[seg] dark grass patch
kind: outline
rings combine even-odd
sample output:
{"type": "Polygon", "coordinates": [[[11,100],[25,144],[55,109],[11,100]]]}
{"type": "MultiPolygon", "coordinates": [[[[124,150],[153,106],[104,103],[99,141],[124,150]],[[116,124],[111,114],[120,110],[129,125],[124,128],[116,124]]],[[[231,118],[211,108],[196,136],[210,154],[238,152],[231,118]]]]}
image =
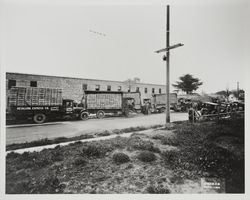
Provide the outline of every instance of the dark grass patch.
{"type": "Polygon", "coordinates": [[[162,140],[160,139],[164,138],[164,135],[156,134],[157,135],[153,135],[152,138],[153,139],[158,140],[162,140]]]}
{"type": "Polygon", "coordinates": [[[111,151],[114,149],[110,146],[107,146],[101,145],[97,143],[93,143],[95,144],[86,144],[86,146],[83,146],[81,154],[82,156],[91,157],[101,157],[105,156],[106,153],[111,151]]]}
{"type": "Polygon", "coordinates": [[[145,150],[154,152],[159,153],[160,153],[160,149],[159,148],[154,146],[154,143],[148,140],[144,140],[142,139],[138,136],[133,136],[135,137],[130,137],[128,140],[128,150],[145,150]]]}
{"type": "Polygon", "coordinates": [[[143,162],[151,162],[156,160],[156,158],[155,154],[149,151],[144,151],[140,153],[138,153],[140,154],[136,157],[143,162]]]}
{"type": "Polygon", "coordinates": [[[165,145],[178,146],[179,144],[178,138],[175,136],[168,136],[170,137],[165,137],[161,138],[161,144],[165,145]]]}
{"type": "Polygon", "coordinates": [[[83,135],[70,138],[62,137],[57,138],[53,139],[49,139],[47,138],[35,141],[22,143],[17,143],[11,144],[6,146],[6,151],[21,149],[26,148],[34,147],[39,146],[43,146],[53,144],[58,144],[60,143],[73,141],[77,140],[81,140],[85,139],[94,138],[94,136],[93,135],[89,135],[85,134],[87,135],[83,135]]]}
{"type": "Polygon", "coordinates": [[[171,193],[170,189],[161,185],[156,185],[158,186],[152,185],[151,185],[147,187],[146,190],[148,193],[153,194],[167,194],[171,193]]]}
{"type": "Polygon", "coordinates": [[[73,161],[73,165],[78,166],[85,166],[87,164],[87,160],[81,157],[79,157],[75,158],[75,160],[73,161]]]}
{"type": "Polygon", "coordinates": [[[61,183],[60,182],[55,173],[47,172],[49,173],[43,173],[38,179],[34,180],[31,179],[29,174],[25,171],[22,175],[22,179],[17,179],[17,178],[18,175],[7,177],[6,190],[6,194],[49,194],[62,193],[65,187],[65,185],[61,183]],[[8,181],[8,179],[15,179],[13,178],[18,180],[14,182],[15,181],[8,181]]]}
{"type": "Polygon", "coordinates": [[[172,167],[174,163],[175,165],[177,161],[178,162],[179,157],[179,153],[176,151],[172,150],[170,151],[165,151],[161,153],[162,158],[163,158],[166,163],[172,165],[172,167]]]}
{"type": "Polygon", "coordinates": [[[215,142],[220,136],[237,137],[237,147],[244,148],[244,119],[224,119],[216,122],[207,122],[191,124],[177,125],[174,131],[176,133],[179,144],[178,146],[180,150],[178,154],[167,152],[163,152],[162,155],[166,161],[170,163],[172,167],[176,168],[175,173],[179,175],[186,170],[192,173],[190,176],[206,173],[213,177],[221,178],[225,178],[226,184],[231,186],[226,187],[226,192],[244,192],[244,161],[243,156],[238,156],[232,152],[224,148],[217,146],[215,142]]]}
{"type": "Polygon", "coordinates": [[[111,135],[111,132],[107,131],[105,131],[103,132],[97,133],[98,138],[99,137],[103,136],[107,136],[111,135]]]}

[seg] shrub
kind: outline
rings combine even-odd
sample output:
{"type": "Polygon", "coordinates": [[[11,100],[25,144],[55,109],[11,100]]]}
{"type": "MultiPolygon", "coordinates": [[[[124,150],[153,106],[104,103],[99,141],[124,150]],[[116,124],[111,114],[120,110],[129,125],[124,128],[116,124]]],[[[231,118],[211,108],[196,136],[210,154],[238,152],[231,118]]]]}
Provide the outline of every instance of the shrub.
{"type": "Polygon", "coordinates": [[[145,151],[141,152],[138,156],[138,159],[144,162],[151,162],[155,160],[156,160],[156,158],[155,154],[149,151],[145,151]]]}
{"type": "Polygon", "coordinates": [[[21,160],[26,161],[33,161],[36,157],[34,153],[27,152],[23,152],[25,153],[21,154],[21,160]]]}
{"type": "Polygon", "coordinates": [[[113,149],[113,147],[108,145],[104,146],[103,146],[100,144],[88,144],[88,145],[83,147],[82,150],[82,154],[83,156],[92,157],[98,157],[102,156],[106,154],[106,152],[114,150],[113,149]]]}
{"type": "Polygon", "coordinates": [[[164,145],[168,145],[177,146],[179,143],[176,137],[165,137],[161,138],[161,143],[164,145]]]}
{"type": "Polygon", "coordinates": [[[157,135],[153,135],[152,138],[152,139],[159,140],[160,138],[160,141],[163,137],[164,139],[164,136],[159,134],[155,134],[157,135]]]}
{"type": "Polygon", "coordinates": [[[82,145],[84,143],[81,141],[77,141],[72,144],[74,145],[82,145]]]}
{"type": "Polygon", "coordinates": [[[6,194],[24,194],[29,193],[30,189],[30,181],[24,180],[22,180],[20,181],[8,183],[6,183],[6,194]]]}
{"type": "Polygon", "coordinates": [[[48,165],[52,164],[52,162],[51,158],[49,158],[45,156],[40,156],[35,159],[34,160],[34,165],[39,168],[44,167],[48,165]]]}
{"type": "Polygon", "coordinates": [[[98,133],[97,135],[100,136],[108,136],[112,134],[110,132],[106,130],[106,131],[98,133]]]}
{"type": "Polygon", "coordinates": [[[149,141],[143,140],[139,137],[133,137],[131,138],[130,138],[128,142],[129,146],[135,149],[140,150],[152,151],[153,152],[160,153],[160,149],[154,146],[153,142],[149,141]]]}
{"type": "Polygon", "coordinates": [[[129,156],[123,153],[115,153],[113,156],[113,161],[118,164],[120,164],[125,163],[130,161],[130,160],[129,156]]]}
{"type": "Polygon", "coordinates": [[[170,150],[172,151],[164,151],[162,154],[163,157],[165,161],[171,164],[173,164],[178,158],[178,152],[176,151],[170,150]]]}
{"type": "Polygon", "coordinates": [[[83,158],[76,158],[73,163],[75,166],[81,166],[79,165],[83,166],[87,164],[87,161],[83,158]]]}
{"type": "Polygon", "coordinates": [[[146,190],[147,190],[148,193],[153,194],[169,194],[170,192],[171,191],[167,188],[161,187],[158,185],[159,186],[154,186],[150,185],[152,186],[148,186],[146,190]]]}
{"type": "Polygon", "coordinates": [[[8,153],[6,157],[8,160],[8,158],[13,159],[17,158],[21,155],[17,153],[16,153],[12,151],[13,152],[8,153]]]}
{"type": "Polygon", "coordinates": [[[245,162],[239,157],[237,157],[227,150],[220,147],[215,146],[212,144],[208,144],[203,147],[203,148],[198,154],[197,152],[197,156],[196,160],[195,160],[202,170],[207,171],[217,171],[217,173],[223,175],[228,172],[234,168],[238,168],[242,161],[245,162]]]}
{"type": "Polygon", "coordinates": [[[57,162],[55,161],[60,161],[64,160],[64,156],[62,151],[61,150],[60,146],[58,145],[60,147],[58,147],[51,151],[51,160],[57,162]]]}
{"type": "Polygon", "coordinates": [[[51,143],[56,143],[54,144],[58,143],[67,142],[69,139],[65,137],[57,137],[59,138],[55,138],[54,140],[55,141],[51,140],[50,139],[51,143]]]}
{"type": "Polygon", "coordinates": [[[123,132],[122,131],[118,129],[114,129],[112,132],[115,134],[122,134],[123,132]]]}
{"type": "Polygon", "coordinates": [[[41,180],[37,181],[34,187],[30,193],[41,194],[47,194],[62,193],[65,187],[65,185],[60,183],[59,179],[54,175],[48,175],[41,180]]]}

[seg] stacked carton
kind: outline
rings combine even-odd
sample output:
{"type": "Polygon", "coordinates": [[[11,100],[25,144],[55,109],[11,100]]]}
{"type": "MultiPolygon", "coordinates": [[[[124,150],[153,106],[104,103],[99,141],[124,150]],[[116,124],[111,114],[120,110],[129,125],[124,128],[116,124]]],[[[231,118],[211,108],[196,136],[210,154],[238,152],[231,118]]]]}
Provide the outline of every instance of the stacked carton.
{"type": "Polygon", "coordinates": [[[9,92],[9,106],[42,106],[61,105],[62,103],[62,90],[60,89],[43,88],[27,87],[13,87],[9,92]]]}
{"type": "Polygon", "coordinates": [[[87,97],[87,108],[90,109],[121,109],[122,105],[122,98],[121,94],[88,94],[87,97]]]}
{"type": "Polygon", "coordinates": [[[45,105],[45,88],[39,88],[38,97],[38,104],[41,105],[45,105]]]}
{"type": "Polygon", "coordinates": [[[39,93],[38,95],[39,89],[40,88],[32,88],[32,106],[35,106],[39,105],[39,95],[38,97],[39,93]]]}
{"type": "Polygon", "coordinates": [[[51,93],[51,89],[50,88],[46,88],[45,91],[45,99],[44,104],[45,106],[49,106],[50,105],[51,93]]]}
{"type": "Polygon", "coordinates": [[[9,99],[9,106],[16,106],[17,102],[17,100],[18,88],[12,88],[9,92],[8,101],[9,99]]]}
{"type": "Polygon", "coordinates": [[[32,104],[32,88],[26,88],[25,101],[28,106],[31,106],[32,104]]]}
{"type": "Polygon", "coordinates": [[[19,89],[18,87],[17,101],[17,105],[22,106],[26,105],[25,104],[25,98],[26,88],[24,88],[20,87],[19,89]]]}

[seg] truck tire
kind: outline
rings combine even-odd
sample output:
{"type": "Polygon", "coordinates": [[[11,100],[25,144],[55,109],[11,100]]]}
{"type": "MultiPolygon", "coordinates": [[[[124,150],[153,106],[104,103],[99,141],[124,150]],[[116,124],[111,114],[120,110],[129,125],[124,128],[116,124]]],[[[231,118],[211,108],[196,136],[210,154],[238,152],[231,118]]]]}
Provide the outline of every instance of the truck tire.
{"type": "Polygon", "coordinates": [[[81,120],[87,120],[89,118],[89,114],[86,112],[81,112],[79,117],[80,117],[81,120]]]}
{"type": "Polygon", "coordinates": [[[38,124],[44,123],[46,120],[46,115],[42,113],[38,113],[33,116],[33,121],[38,124]]]}
{"type": "Polygon", "coordinates": [[[132,110],[127,110],[127,112],[126,110],[124,114],[125,116],[126,117],[132,117],[134,113],[134,111],[132,110]]]}
{"type": "Polygon", "coordinates": [[[104,118],[105,116],[105,112],[103,110],[99,110],[96,115],[98,119],[104,118]]]}
{"type": "Polygon", "coordinates": [[[166,109],[163,107],[159,109],[160,114],[161,113],[164,113],[166,109]]]}

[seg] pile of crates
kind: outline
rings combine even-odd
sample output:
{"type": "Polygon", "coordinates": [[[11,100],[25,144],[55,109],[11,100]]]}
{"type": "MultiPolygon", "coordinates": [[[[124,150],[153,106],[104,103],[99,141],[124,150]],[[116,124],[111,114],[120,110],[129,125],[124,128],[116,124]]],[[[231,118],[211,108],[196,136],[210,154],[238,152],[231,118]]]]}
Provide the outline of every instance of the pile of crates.
{"type": "Polygon", "coordinates": [[[87,108],[90,109],[121,109],[122,105],[122,98],[121,94],[88,94],[87,97],[87,108]]]}
{"type": "Polygon", "coordinates": [[[61,89],[47,88],[24,87],[12,87],[9,92],[8,97],[8,105],[11,106],[50,106],[61,105],[62,103],[62,91],[61,89]]]}

